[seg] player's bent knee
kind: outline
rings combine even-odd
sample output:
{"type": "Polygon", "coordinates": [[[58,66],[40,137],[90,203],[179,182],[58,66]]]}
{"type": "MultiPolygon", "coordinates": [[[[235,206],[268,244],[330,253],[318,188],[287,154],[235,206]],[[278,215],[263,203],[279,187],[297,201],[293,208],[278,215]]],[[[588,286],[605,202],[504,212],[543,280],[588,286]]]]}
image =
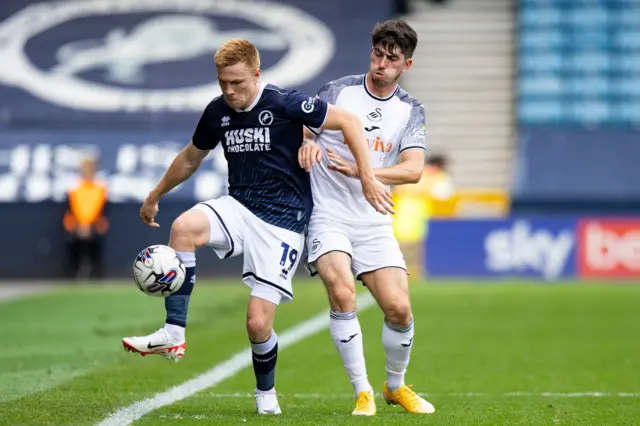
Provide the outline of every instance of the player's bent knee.
{"type": "Polygon", "coordinates": [[[171,229],[171,246],[175,248],[187,250],[191,247],[200,247],[208,243],[210,234],[208,217],[202,212],[197,210],[189,210],[181,215],[173,221],[171,229]]]}
{"type": "Polygon", "coordinates": [[[327,286],[331,307],[334,312],[351,312],[355,311],[356,306],[356,292],[355,287],[352,282],[350,283],[340,282],[342,283],[334,283],[330,286],[327,286]]]}
{"type": "Polygon", "coordinates": [[[412,315],[410,303],[407,301],[400,300],[396,300],[388,305],[385,310],[385,318],[388,322],[392,324],[404,326],[409,325],[412,319],[412,315]]]}
{"type": "Polygon", "coordinates": [[[271,320],[268,316],[254,313],[249,313],[247,317],[246,326],[247,332],[250,340],[255,343],[260,343],[265,341],[269,338],[272,328],[271,320]]]}
{"type": "Polygon", "coordinates": [[[246,327],[249,339],[255,343],[260,343],[266,341],[270,336],[273,325],[273,321],[275,314],[277,304],[270,300],[260,297],[260,295],[265,295],[268,293],[262,293],[258,295],[254,292],[258,288],[265,287],[258,284],[253,287],[249,302],[246,320],[246,327]]]}

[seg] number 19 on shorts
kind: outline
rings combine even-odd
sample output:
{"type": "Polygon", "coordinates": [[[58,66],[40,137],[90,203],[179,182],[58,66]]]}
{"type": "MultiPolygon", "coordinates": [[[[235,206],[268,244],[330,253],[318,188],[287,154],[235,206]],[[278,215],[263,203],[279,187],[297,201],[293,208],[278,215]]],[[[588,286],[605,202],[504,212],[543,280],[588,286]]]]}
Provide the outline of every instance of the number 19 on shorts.
{"type": "Polygon", "coordinates": [[[280,260],[281,272],[280,276],[285,279],[286,279],[289,273],[293,267],[296,263],[298,256],[298,252],[296,249],[292,248],[286,243],[282,241],[281,245],[282,251],[282,255],[280,260]]]}

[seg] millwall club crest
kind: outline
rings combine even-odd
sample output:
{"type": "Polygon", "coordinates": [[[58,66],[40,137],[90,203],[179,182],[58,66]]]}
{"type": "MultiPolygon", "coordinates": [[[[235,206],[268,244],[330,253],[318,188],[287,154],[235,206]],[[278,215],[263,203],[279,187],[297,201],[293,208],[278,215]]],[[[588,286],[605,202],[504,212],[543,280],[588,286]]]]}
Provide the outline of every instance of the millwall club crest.
{"type": "Polygon", "coordinates": [[[220,45],[231,38],[246,38],[264,52],[270,52],[281,59],[262,70],[262,79],[284,86],[296,86],[307,82],[324,69],[334,54],[334,35],[323,23],[296,7],[279,3],[245,0],[64,0],[37,3],[24,8],[0,23],[0,84],[17,87],[48,103],[78,110],[100,112],[141,112],[148,111],[197,112],[220,92],[212,62],[209,72],[196,79],[167,82],[157,76],[166,68],[202,66],[197,61],[214,55],[220,45]],[[47,64],[30,57],[31,40],[41,40],[46,33],[52,56],[47,64]],[[83,26],[78,23],[84,20],[88,23],[83,26]],[[70,33],[75,39],[67,39],[70,33]]]}
{"type": "Polygon", "coordinates": [[[272,124],[274,119],[273,115],[270,110],[265,110],[260,112],[259,117],[259,122],[264,126],[268,126],[272,124]]]}

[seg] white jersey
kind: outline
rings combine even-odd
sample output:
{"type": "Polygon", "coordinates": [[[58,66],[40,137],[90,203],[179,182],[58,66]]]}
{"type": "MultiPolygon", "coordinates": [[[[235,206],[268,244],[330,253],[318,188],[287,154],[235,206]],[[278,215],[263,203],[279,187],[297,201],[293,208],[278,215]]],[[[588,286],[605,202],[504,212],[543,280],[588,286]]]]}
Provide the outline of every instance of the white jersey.
{"type": "MultiPolygon", "coordinates": [[[[411,149],[425,150],[425,117],[424,106],[398,86],[392,95],[384,99],[374,96],[367,88],[365,75],[344,77],[328,83],[321,88],[318,94],[320,99],[356,114],[362,122],[370,151],[373,168],[387,167],[396,164],[402,152],[411,149]]],[[[314,205],[312,219],[329,219],[345,223],[370,224],[392,223],[392,215],[381,215],[364,198],[360,181],[327,168],[329,161],[325,150],[329,148],[347,161],[355,162],[341,131],[309,129],[317,135],[316,140],[323,150],[321,164],[314,166],[311,171],[311,183],[314,205]]]]}

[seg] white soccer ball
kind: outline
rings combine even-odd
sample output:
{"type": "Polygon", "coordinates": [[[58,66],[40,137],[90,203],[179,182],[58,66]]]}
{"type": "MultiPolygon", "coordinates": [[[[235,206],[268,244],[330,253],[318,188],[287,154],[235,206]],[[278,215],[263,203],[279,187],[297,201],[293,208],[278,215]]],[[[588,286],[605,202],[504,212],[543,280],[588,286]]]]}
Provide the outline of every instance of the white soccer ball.
{"type": "Polygon", "coordinates": [[[136,257],[133,266],[133,275],[135,283],[141,291],[148,295],[156,297],[166,297],[178,291],[183,284],[186,272],[186,268],[182,260],[173,248],[163,245],[152,245],[142,250],[136,257]]]}

